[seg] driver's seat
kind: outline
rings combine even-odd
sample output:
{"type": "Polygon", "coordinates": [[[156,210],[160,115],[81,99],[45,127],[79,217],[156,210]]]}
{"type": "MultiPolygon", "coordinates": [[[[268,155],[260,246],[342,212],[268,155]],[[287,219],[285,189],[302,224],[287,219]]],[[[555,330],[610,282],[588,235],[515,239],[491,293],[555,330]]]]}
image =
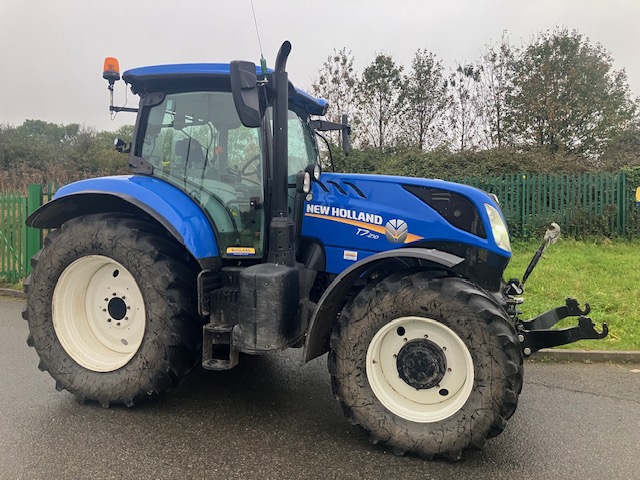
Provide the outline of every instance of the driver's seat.
{"type": "Polygon", "coordinates": [[[206,159],[202,145],[196,140],[190,137],[188,137],[177,141],[175,145],[175,155],[181,159],[181,164],[183,168],[188,168],[203,169],[206,164],[206,159]]]}

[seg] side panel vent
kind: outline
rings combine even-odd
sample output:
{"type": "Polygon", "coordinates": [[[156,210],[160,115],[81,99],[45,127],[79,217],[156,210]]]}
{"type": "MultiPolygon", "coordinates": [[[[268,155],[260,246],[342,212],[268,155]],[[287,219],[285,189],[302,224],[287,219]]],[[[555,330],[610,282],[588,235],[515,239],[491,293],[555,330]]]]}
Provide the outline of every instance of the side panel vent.
{"type": "Polygon", "coordinates": [[[402,185],[406,190],[413,194],[436,211],[453,226],[467,232],[482,238],[487,238],[485,230],[480,216],[474,204],[466,197],[458,193],[430,187],[426,187],[411,185],[402,185]]]}

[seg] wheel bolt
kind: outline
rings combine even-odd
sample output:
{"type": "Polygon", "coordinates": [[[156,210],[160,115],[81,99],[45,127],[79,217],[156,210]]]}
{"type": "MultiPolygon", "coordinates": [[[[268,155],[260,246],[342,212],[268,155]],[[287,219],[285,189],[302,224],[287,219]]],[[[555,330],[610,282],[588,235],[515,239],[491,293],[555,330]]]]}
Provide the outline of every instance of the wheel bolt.
{"type": "Polygon", "coordinates": [[[452,369],[450,368],[447,369],[448,372],[452,372],[452,369]]]}
{"type": "Polygon", "coordinates": [[[106,309],[102,309],[103,313],[104,312],[108,311],[106,309]]]}
{"type": "Polygon", "coordinates": [[[128,317],[124,317],[124,320],[128,320],[128,317]]]}
{"type": "Polygon", "coordinates": [[[444,351],[448,350],[447,349],[447,348],[443,346],[442,349],[444,351]]]}
{"type": "Polygon", "coordinates": [[[119,326],[120,326],[120,322],[117,322],[116,325],[119,326]]]}
{"type": "Polygon", "coordinates": [[[111,322],[111,319],[109,318],[108,317],[107,322],[111,322]]]}
{"type": "Polygon", "coordinates": [[[116,295],[115,291],[112,295],[115,296],[116,296],[116,295]]]}

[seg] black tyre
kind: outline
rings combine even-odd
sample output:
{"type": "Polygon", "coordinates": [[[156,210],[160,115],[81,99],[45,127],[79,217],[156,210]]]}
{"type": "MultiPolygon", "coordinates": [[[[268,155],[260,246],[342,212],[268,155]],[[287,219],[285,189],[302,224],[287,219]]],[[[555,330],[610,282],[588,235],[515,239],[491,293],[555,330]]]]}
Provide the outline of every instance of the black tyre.
{"type": "Polygon", "coordinates": [[[200,359],[202,336],[202,323],[197,314],[195,294],[196,274],[194,262],[175,241],[157,232],[151,224],[134,219],[98,214],[69,220],[46,238],[44,248],[32,259],[33,273],[24,283],[28,298],[23,317],[28,321],[30,332],[27,343],[35,348],[41,360],[39,368],[48,372],[56,381],[56,388],[70,390],[82,403],[86,400],[98,401],[104,406],[123,404],[130,406],[140,399],[158,394],[176,385],[187,376],[200,359]]]}
{"type": "Polygon", "coordinates": [[[413,453],[428,459],[438,455],[455,460],[460,458],[464,450],[472,446],[482,448],[487,438],[500,434],[516,409],[523,378],[523,359],[510,318],[485,292],[466,280],[439,272],[420,272],[408,274],[395,274],[365,288],[345,307],[333,332],[328,360],[333,390],[348,420],[363,427],[373,443],[382,442],[398,454],[413,453]]]}

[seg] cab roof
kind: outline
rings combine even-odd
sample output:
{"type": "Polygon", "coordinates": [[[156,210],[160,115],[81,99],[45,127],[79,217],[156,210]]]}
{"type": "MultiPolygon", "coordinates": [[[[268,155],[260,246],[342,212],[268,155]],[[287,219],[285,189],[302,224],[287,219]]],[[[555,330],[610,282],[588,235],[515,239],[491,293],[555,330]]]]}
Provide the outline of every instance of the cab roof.
{"type": "MultiPolygon", "coordinates": [[[[123,73],[122,77],[125,82],[131,85],[134,94],[143,94],[148,92],[161,91],[180,85],[187,85],[203,87],[207,85],[221,84],[229,88],[228,84],[230,73],[230,65],[222,63],[192,63],[188,64],[173,64],[141,67],[128,70],[123,73]]],[[[289,102],[313,115],[324,115],[328,107],[328,102],[322,98],[317,98],[289,83],[289,102]]],[[[262,75],[261,67],[256,66],[256,75],[262,75]]],[[[267,79],[273,71],[268,68],[267,79]]]]}

